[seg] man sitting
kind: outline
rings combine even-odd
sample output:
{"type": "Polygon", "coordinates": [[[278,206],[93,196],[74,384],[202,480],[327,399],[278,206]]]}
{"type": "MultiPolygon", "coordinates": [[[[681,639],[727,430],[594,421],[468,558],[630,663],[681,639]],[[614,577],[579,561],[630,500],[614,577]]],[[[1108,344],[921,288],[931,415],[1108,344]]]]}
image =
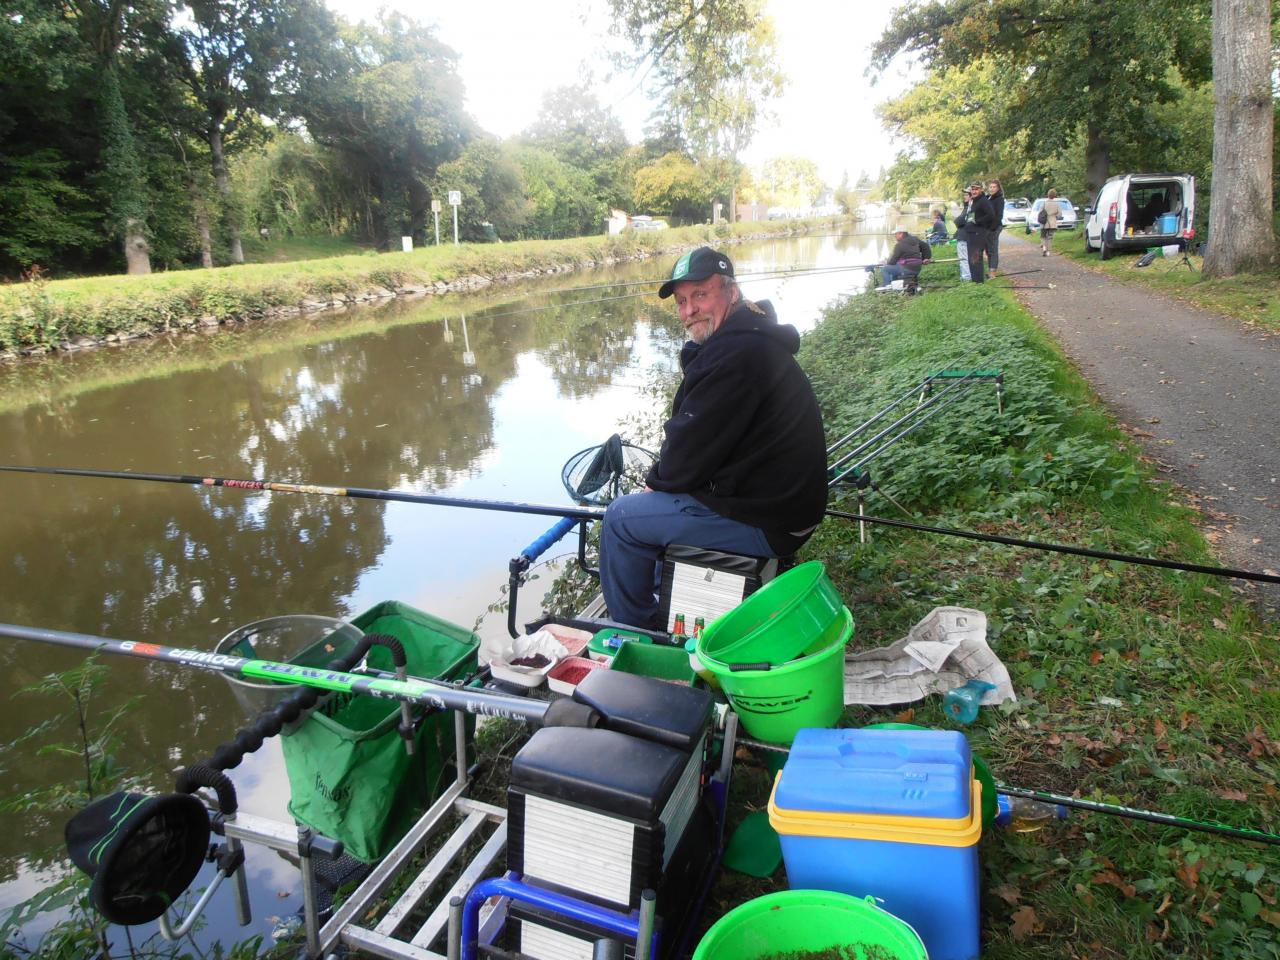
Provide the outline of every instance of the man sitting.
{"type": "Polygon", "coordinates": [[[923,262],[932,258],[932,251],[929,243],[912,235],[903,224],[894,227],[895,245],[882,269],[884,281],[887,285],[898,279],[917,280],[923,262]]]}
{"type": "Polygon", "coordinates": [[[944,243],[949,239],[943,211],[937,210],[934,214],[934,219],[929,233],[926,239],[931,244],[944,243]]]}
{"type": "Polygon", "coordinates": [[[825,438],[819,409],[810,383],[794,358],[801,339],[793,326],[779,324],[771,303],[745,301],[735,280],[732,262],[722,253],[703,246],[681,257],[658,293],[664,299],[673,295],[689,338],[679,356],[684,377],[677,390],[657,462],[646,477],[646,491],[618,498],[608,506],[601,531],[601,583],[609,614],[614,620],[644,628],[660,628],[657,590],[661,553],[674,542],[760,558],[791,555],[807,540],[824,515],[827,497],[825,438]]]}

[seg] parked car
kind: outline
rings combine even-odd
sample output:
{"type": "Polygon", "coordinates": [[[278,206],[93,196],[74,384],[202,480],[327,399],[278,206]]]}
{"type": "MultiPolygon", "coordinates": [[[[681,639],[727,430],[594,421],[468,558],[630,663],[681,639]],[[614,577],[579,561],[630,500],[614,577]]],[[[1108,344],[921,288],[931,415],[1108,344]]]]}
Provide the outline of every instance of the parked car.
{"type": "Polygon", "coordinates": [[[1017,224],[1025,224],[1027,211],[1030,205],[1029,198],[1006,198],[1004,207],[1003,222],[1004,227],[1011,227],[1017,224]]]}
{"type": "Polygon", "coordinates": [[[1150,247],[1184,241],[1189,238],[1194,216],[1195,178],[1190,173],[1174,174],[1124,174],[1108,179],[1099,190],[1092,205],[1086,209],[1087,216],[1083,233],[1085,249],[1089,252],[1100,249],[1104,261],[1120,250],[1144,250],[1150,247]]]}
{"type": "Polygon", "coordinates": [[[665,220],[644,215],[638,215],[631,218],[629,225],[632,230],[637,231],[652,231],[669,229],[669,225],[665,220]]]}
{"type": "MultiPolygon", "coordinates": [[[[1058,222],[1057,229],[1074,229],[1077,225],[1077,214],[1074,206],[1067,197],[1058,196],[1058,200],[1060,212],[1058,222]]],[[[1048,198],[1042,197],[1034,201],[1026,212],[1025,218],[1024,233],[1029,234],[1040,229],[1039,214],[1043,208],[1048,198]]]]}

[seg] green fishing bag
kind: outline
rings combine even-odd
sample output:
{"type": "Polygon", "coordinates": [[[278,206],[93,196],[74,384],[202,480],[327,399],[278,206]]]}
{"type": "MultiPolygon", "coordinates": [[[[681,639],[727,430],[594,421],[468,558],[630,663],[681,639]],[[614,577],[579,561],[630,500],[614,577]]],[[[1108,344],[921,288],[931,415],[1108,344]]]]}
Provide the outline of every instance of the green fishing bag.
{"type": "MultiPolygon", "coordinates": [[[[452,759],[455,751],[454,712],[431,712],[413,707],[416,729],[414,755],[408,756],[397,728],[400,722],[400,701],[341,693],[333,695],[281,741],[292,795],[287,808],[296,819],[328,837],[343,841],[348,854],[368,863],[382,859],[453,779],[452,759]]],[[[366,634],[379,633],[395,636],[405,647],[408,676],[427,679],[458,680],[475,669],[479,639],[468,630],[396,601],[380,603],[351,621],[366,634]]],[[[390,650],[374,645],[367,658],[371,669],[394,671],[390,650]]],[[[469,742],[475,718],[467,717],[469,742]]]]}

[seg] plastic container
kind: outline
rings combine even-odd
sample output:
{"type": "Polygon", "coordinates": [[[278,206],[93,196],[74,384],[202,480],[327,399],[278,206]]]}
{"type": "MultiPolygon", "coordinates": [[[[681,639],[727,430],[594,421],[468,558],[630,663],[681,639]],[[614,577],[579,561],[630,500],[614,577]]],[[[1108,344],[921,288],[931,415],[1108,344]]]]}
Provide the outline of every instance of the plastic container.
{"type": "Polygon", "coordinates": [[[746,902],[723,916],[706,932],[693,955],[693,960],[759,960],[763,958],[841,950],[842,956],[883,960],[928,960],[924,945],[910,925],[877,906],[871,896],[863,899],[823,890],[789,890],[768,895],[746,902]]]}
{"type": "Polygon", "coordinates": [[[1173,234],[1177,232],[1178,224],[1178,215],[1173,213],[1167,213],[1159,216],[1156,221],[1156,231],[1160,234],[1173,234]]]}
{"type": "Polygon", "coordinates": [[[610,669],[685,684],[692,684],[696,675],[689,662],[688,655],[683,647],[628,642],[623,644],[609,665],[610,669]]]}
{"type": "Polygon", "coordinates": [[[564,648],[568,657],[575,657],[586,656],[585,652],[593,635],[588,631],[555,623],[547,623],[539,629],[551,634],[559,641],[564,648]]]}
{"type": "Polygon", "coordinates": [[[955,731],[872,730],[801,730],[769,800],[770,823],[780,836],[789,884],[794,888],[832,890],[855,896],[876,896],[886,910],[910,924],[921,937],[932,960],[971,960],[979,956],[979,866],[977,845],[981,835],[981,786],[973,777],[970,750],[963,735],[955,731]]]}
{"type": "MultiPolygon", "coordinates": [[[[326,667],[330,661],[351,651],[364,633],[359,628],[345,621],[323,616],[305,615],[284,615],[259,620],[233,630],[219,641],[215,648],[216,653],[253,659],[280,661],[308,667],[326,667]]],[[[223,674],[242,710],[254,718],[297,690],[297,684],[247,680],[223,674]]]]}
{"type": "Polygon", "coordinates": [[[652,644],[652,638],[644,634],[613,628],[607,628],[597,632],[590,640],[587,649],[591,658],[604,662],[611,660],[625,642],[635,642],[645,644],[652,644]]]}
{"type": "Polygon", "coordinates": [[[706,684],[716,688],[720,687],[719,679],[705,666],[697,655],[695,639],[691,638],[685,643],[684,648],[688,657],[690,669],[706,684]]]}
{"type": "Polygon", "coordinates": [[[779,664],[795,659],[821,641],[833,629],[838,629],[844,605],[819,560],[801,564],[770,581],[736,607],[708,624],[698,644],[698,652],[726,663],[768,662],[779,664]]]}
{"type": "Polygon", "coordinates": [[[847,608],[841,608],[842,618],[836,639],[828,641],[827,646],[810,654],[767,669],[742,669],[740,664],[727,664],[708,656],[701,646],[697,651],[701,663],[714,674],[740,718],[743,727],[755,738],[772,743],[790,743],[798,731],[808,727],[826,727],[836,724],[844,709],[844,648],[854,632],[853,618],[847,608]]]}
{"type": "Polygon", "coordinates": [[[488,665],[494,678],[529,689],[536,689],[544,684],[548,675],[558,661],[558,658],[549,658],[547,663],[541,667],[536,668],[510,664],[503,659],[495,657],[490,660],[488,665]]]}
{"type": "Polygon", "coordinates": [[[606,664],[583,656],[572,656],[564,658],[547,673],[547,683],[551,690],[566,695],[571,695],[579,683],[593,670],[606,668],[606,664]]]}

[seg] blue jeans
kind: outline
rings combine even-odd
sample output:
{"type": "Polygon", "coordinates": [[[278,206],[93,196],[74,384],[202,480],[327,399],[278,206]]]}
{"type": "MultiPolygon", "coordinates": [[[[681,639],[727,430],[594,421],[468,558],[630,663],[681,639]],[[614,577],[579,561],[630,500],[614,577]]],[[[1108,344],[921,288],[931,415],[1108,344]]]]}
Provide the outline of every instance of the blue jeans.
{"type": "Polygon", "coordinates": [[[959,262],[960,277],[962,281],[971,281],[971,276],[968,255],[968,245],[967,241],[958,239],[956,245],[956,252],[959,262]]]}
{"type": "Polygon", "coordinates": [[[663,629],[665,625],[658,622],[659,608],[657,594],[661,575],[660,556],[669,544],[682,544],[759,557],[776,556],[762,529],[722,517],[688,495],[650,491],[619,497],[608,506],[602,526],[600,540],[601,585],[611,619],[642,628],[663,629]]]}

